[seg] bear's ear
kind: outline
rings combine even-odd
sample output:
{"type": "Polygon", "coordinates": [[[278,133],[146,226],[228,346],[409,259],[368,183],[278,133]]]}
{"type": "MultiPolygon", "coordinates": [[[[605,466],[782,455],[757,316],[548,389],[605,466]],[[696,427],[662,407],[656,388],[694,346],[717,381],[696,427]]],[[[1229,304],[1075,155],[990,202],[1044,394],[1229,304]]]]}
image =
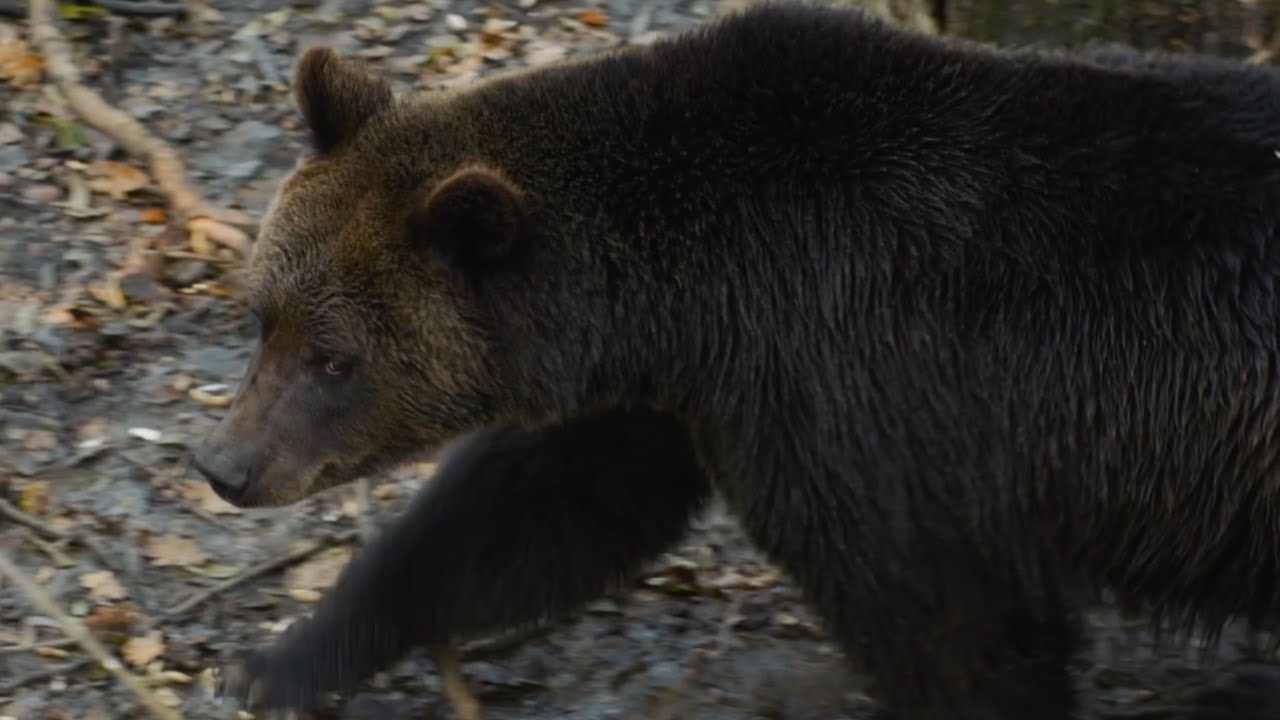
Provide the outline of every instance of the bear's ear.
{"type": "Polygon", "coordinates": [[[295,93],[303,117],[310,131],[314,149],[317,153],[324,154],[340,146],[352,138],[368,118],[391,104],[394,98],[389,83],[383,78],[368,73],[353,61],[343,59],[329,47],[316,47],[306,51],[299,62],[295,74],[295,93]]]}
{"type": "Polygon", "coordinates": [[[510,259],[517,252],[526,225],[523,195],[517,187],[496,171],[478,166],[468,166],[440,181],[409,215],[409,236],[411,241],[451,274],[465,278],[474,278],[477,272],[510,259]]]}

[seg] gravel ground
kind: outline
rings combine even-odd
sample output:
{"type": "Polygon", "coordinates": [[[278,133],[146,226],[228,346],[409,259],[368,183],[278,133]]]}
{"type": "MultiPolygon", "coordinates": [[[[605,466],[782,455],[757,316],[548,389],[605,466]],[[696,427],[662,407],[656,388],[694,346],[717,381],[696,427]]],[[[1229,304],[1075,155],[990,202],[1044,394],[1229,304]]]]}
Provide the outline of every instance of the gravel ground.
{"type": "MultiPolygon", "coordinates": [[[[208,432],[248,361],[247,317],[235,299],[237,262],[209,247],[193,254],[182,232],[163,223],[163,203],[136,162],[103,136],[83,126],[31,69],[22,22],[0,25],[0,161],[0,496],[12,509],[0,514],[0,547],[38,580],[67,612],[83,618],[102,641],[188,719],[227,718],[235,712],[210,700],[211,671],[235,650],[262,643],[307,611],[349,555],[359,506],[351,487],[327,493],[288,510],[237,512],[212,496],[186,462],[187,448],[208,432]],[[275,569],[246,576],[262,562],[275,569]]],[[[501,68],[540,63],[622,42],[643,42],[715,12],[709,0],[648,2],[399,2],[376,8],[363,0],[294,3],[213,1],[217,15],[193,23],[97,16],[65,23],[88,84],[181,151],[197,184],[212,200],[258,216],[300,147],[297,121],[285,90],[292,63],[301,48],[321,41],[377,61],[402,88],[459,83],[501,68]]],[[[596,602],[580,619],[505,650],[490,648],[463,666],[490,718],[584,720],[607,717],[824,720],[868,718],[873,707],[789,582],[760,559],[730,520],[714,510],[677,549],[624,595],[596,602]]],[[[93,663],[11,585],[0,582],[0,717],[92,720],[146,715],[132,695],[93,663]]],[[[1200,669],[1194,652],[1155,651],[1148,635],[1101,607],[1091,620],[1095,641],[1078,666],[1095,718],[1169,718],[1187,691],[1218,671],[1200,669]]],[[[387,673],[331,714],[331,718],[451,718],[432,664],[419,654],[387,673]]],[[[369,513],[390,516],[431,470],[415,465],[377,482],[369,513]]],[[[1218,661],[1237,660],[1241,644],[1230,634],[1218,661]]]]}

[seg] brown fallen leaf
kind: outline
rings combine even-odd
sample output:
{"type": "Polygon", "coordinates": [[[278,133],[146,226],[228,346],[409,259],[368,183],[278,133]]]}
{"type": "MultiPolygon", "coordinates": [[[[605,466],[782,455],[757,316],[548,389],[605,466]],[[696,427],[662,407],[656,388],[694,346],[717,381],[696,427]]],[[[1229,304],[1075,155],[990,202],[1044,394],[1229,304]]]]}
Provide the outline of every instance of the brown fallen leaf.
{"type": "Polygon", "coordinates": [[[19,506],[22,511],[34,516],[42,515],[48,507],[50,502],[48,487],[48,481],[30,481],[22,486],[19,498],[19,506]]]}
{"type": "Polygon", "coordinates": [[[121,310],[129,304],[121,284],[122,272],[112,272],[103,282],[90,285],[87,289],[90,296],[113,310],[121,310]]]}
{"type": "Polygon", "coordinates": [[[238,515],[243,514],[241,510],[219,497],[205,481],[193,480],[184,482],[180,489],[183,498],[199,510],[216,515],[238,515]]]}
{"type": "Polygon", "coordinates": [[[147,542],[144,551],[147,556],[152,558],[153,564],[159,567],[170,566],[201,565],[210,558],[192,539],[174,534],[153,535],[147,542]]]}
{"type": "Polygon", "coordinates": [[[160,656],[166,650],[162,633],[158,630],[154,630],[143,636],[130,638],[121,645],[121,655],[129,664],[139,668],[145,667],[160,656]]]}
{"type": "Polygon", "coordinates": [[[229,406],[233,397],[228,386],[220,383],[214,383],[191,388],[188,391],[188,395],[191,399],[204,406],[209,407],[221,408],[229,406]]]}
{"type": "Polygon", "coordinates": [[[140,213],[139,218],[140,222],[147,224],[163,225],[169,221],[168,213],[164,210],[159,208],[151,208],[145,210],[140,213]]]}
{"type": "Polygon", "coordinates": [[[89,591],[89,597],[93,599],[107,601],[124,599],[127,595],[115,576],[109,569],[85,574],[80,577],[80,585],[89,591]]]}
{"type": "Polygon", "coordinates": [[[290,597],[298,602],[309,603],[314,603],[319,601],[322,597],[322,593],[316,590],[305,588],[292,588],[287,591],[290,597]]]}
{"type": "Polygon", "coordinates": [[[26,42],[20,39],[0,41],[0,81],[8,82],[18,87],[33,87],[40,82],[44,68],[44,63],[42,58],[31,50],[26,42]]]}
{"type": "Polygon", "coordinates": [[[129,164],[115,161],[96,161],[89,166],[89,170],[96,176],[88,181],[88,187],[95,192],[106,194],[114,200],[123,200],[131,193],[146,187],[150,180],[148,175],[143,171],[129,164]]]}
{"type": "Polygon", "coordinates": [[[127,630],[135,623],[139,616],[134,609],[121,606],[100,606],[95,607],[84,619],[85,625],[95,632],[122,632],[127,630]]]}
{"type": "Polygon", "coordinates": [[[588,10],[579,13],[577,17],[578,21],[590,27],[596,27],[598,28],[607,26],[609,22],[607,16],[600,12],[595,10],[588,10]]]}
{"type": "Polygon", "coordinates": [[[317,554],[290,569],[286,575],[286,583],[291,593],[302,590],[304,596],[309,596],[308,592],[321,591],[332,586],[351,557],[351,550],[344,546],[338,546],[317,554]]]}
{"type": "Polygon", "coordinates": [[[194,252],[205,255],[214,255],[217,246],[229,248],[242,257],[249,257],[250,239],[243,231],[222,221],[207,217],[198,216],[190,219],[187,223],[190,247],[194,252]]]}

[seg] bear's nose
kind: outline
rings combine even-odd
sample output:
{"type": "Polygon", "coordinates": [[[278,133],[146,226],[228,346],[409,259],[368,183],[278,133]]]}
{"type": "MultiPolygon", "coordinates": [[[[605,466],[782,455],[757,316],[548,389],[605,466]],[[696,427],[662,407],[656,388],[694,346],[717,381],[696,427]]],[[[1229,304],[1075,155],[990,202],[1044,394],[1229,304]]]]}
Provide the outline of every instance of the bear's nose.
{"type": "Polygon", "coordinates": [[[248,482],[248,471],[244,464],[236,462],[225,454],[206,447],[198,450],[193,454],[192,463],[198,472],[202,474],[216,493],[225,500],[232,502],[244,492],[248,482]]]}

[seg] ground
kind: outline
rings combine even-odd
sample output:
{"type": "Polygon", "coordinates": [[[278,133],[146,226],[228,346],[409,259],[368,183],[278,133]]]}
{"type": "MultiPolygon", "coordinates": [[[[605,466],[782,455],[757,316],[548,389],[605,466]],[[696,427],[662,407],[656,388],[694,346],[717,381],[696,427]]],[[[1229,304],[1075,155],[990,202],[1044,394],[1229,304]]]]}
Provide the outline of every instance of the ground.
{"type": "MultiPolygon", "coordinates": [[[[161,700],[193,719],[231,717],[233,710],[210,699],[212,673],[232,652],[263,643],[308,610],[356,545],[359,510],[355,488],[340,489],[286,510],[240,512],[217,500],[189,467],[186,451],[210,429],[248,361],[249,335],[244,310],[236,300],[237,259],[215,245],[191,246],[184,232],[164,223],[163,203],[138,162],[77,120],[38,77],[38,65],[24,50],[25,25],[11,21],[0,31],[0,194],[0,548],[149,683],[161,700]]],[[[544,62],[622,41],[639,42],[694,22],[717,8],[708,0],[618,1],[589,6],[554,0],[488,4],[435,1],[375,9],[365,0],[326,0],[320,3],[220,0],[198,24],[96,17],[61,24],[77,42],[78,63],[92,87],[180,150],[198,187],[214,201],[258,216],[302,145],[285,84],[299,49],[321,41],[379,61],[402,87],[456,83],[499,68],[544,62]]],[[[871,706],[791,584],[753,552],[730,518],[713,509],[684,543],[623,595],[595,603],[580,619],[517,642],[472,646],[463,670],[493,719],[609,717],[826,720],[868,718],[871,706]]],[[[143,717],[146,712],[129,691],[99,667],[11,582],[0,581],[0,718],[81,719],[143,717]]],[[[1188,690],[1219,671],[1198,669],[1196,652],[1154,651],[1149,634],[1129,630],[1104,606],[1092,617],[1093,641],[1079,668],[1094,717],[1162,719],[1188,690]]],[[[380,678],[332,718],[451,718],[432,663],[421,653],[380,678]]],[[[431,470],[421,464],[377,481],[367,504],[373,523],[394,513],[431,470]]],[[[1230,633],[1217,661],[1235,659],[1241,646],[1230,633]]]]}

